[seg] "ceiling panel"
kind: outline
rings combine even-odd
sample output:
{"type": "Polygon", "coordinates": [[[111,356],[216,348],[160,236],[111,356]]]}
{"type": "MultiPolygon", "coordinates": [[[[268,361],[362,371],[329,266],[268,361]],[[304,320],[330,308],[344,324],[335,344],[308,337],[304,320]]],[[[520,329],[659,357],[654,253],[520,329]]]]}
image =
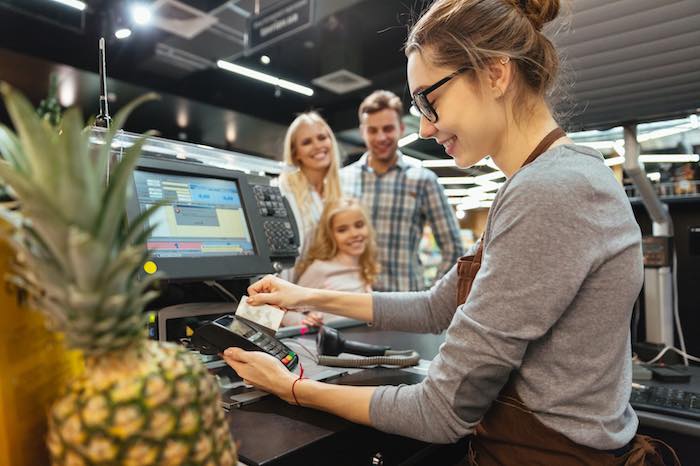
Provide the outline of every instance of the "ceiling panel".
{"type": "Polygon", "coordinates": [[[623,122],[644,121],[690,113],[700,106],[700,27],[700,1],[696,0],[575,0],[571,15],[548,28],[549,33],[565,58],[569,81],[573,81],[570,99],[559,107],[560,111],[571,114],[570,127],[585,129],[603,128],[623,122]]]}

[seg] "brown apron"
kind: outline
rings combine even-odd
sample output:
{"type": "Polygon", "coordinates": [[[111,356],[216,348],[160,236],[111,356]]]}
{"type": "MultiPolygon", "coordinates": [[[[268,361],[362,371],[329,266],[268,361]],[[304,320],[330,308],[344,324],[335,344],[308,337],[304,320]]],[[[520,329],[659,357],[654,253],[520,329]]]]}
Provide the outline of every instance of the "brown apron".
{"type": "MultiPolygon", "coordinates": [[[[470,442],[469,456],[464,463],[475,466],[542,465],[573,466],[664,466],[664,461],[655,447],[667,449],[675,464],[681,465],[674,451],[664,443],[646,436],[638,435],[627,445],[619,449],[610,451],[593,449],[573,442],[562,434],[544,425],[522,401],[516,392],[512,376],[476,428],[470,442]]],[[[475,278],[480,268],[483,254],[483,236],[475,255],[465,256],[458,260],[458,277],[457,300],[460,304],[466,301],[475,278]]],[[[531,162],[549,148],[553,142],[567,134],[560,128],[556,128],[546,136],[524,162],[523,166],[531,162]]]]}

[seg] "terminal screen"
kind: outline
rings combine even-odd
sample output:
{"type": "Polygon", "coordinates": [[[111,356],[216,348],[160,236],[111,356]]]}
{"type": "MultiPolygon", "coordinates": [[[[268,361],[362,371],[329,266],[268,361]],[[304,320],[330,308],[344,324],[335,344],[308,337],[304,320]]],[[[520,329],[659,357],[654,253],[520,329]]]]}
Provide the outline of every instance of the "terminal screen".
{"type": "Polygon", "coordinates": [[[147,246],[154,257],[201,257],[255,255],[256,251],[251,240],[251,234],[242,205],[238,186],[235,181],[213,178],[186,176],[137,170],[134,174],[137,201],[141,212],[157,202],[165,202],[164,206],[160,207],[149,220],[151,225],[155,225],[155,229],[147,241],[147,246]]]}

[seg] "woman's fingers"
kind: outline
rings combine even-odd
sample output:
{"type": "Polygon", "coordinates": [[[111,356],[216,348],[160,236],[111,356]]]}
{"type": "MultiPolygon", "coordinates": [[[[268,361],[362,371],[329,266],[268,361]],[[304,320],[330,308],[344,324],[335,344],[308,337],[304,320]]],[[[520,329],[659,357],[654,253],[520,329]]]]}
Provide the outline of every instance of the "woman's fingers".
{"type": "Polygon", "coordinates": [[[232,360],[238,362],[246,362],[250,359],[248,354],[252,353],[237,347],[229,347],[224,352],[224,357],[232,360]]]}

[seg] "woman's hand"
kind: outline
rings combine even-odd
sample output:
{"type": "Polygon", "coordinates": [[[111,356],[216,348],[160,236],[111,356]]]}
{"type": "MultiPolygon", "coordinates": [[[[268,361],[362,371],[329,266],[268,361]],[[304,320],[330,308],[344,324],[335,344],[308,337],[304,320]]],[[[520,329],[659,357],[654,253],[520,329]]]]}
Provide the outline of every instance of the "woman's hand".
{"type": "Polygon", "coordinates": [[[232,347],[225,350],[223,356],[226,363],[233,368],[236,373],[247,383],[257,388],[275,395],[290,403],[292,402],[292,385],[297,377],[293,374],[277,359],[267,353],[256,351],[246,351],[239,348],[232,347]]]}
{"type": "Polygon", "coordinates": [[[311,327],[319,327],[323,324],[324,316],[323,312],[312,311],[305,314],[302,320],[302,324],[311,327]]]}
{"type": "Polygon", "coordinates": [[[306,299],[310,298],[311,290],[288,282],[278,277],[272,275],[268,275],[248,287],[248,304],[255,305],[268,304],[277,306],[287,310],[296,308],[304,305],[306,299]]]}

